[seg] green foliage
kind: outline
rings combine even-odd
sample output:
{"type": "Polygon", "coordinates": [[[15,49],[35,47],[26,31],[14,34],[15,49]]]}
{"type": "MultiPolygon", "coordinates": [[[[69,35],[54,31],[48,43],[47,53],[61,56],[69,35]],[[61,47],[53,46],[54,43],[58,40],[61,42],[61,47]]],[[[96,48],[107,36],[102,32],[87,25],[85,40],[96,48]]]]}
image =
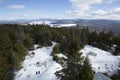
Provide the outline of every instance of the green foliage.
{"type": "Polygon", "coordinates": [[[95,30],[94,32],[89,33],[89,38],[88,36],[89,40],[88,38],[88,44],[99,48],[104,50],[109,51],[112,53],[114,54],[112,55],[119,55],[120,51],[120,37],[119,36],[115,36],[112,32],[112,31],[107,32],[103,31],[99,33],[98,34],[95,30]],[[113,51],[113,45],[116,45],[116,48],[115,46],[113,51]]]}
{"type": "Polygon", "coordinates": [[[80,77],[81,80],[93,80],[93,74],[94,76],[91,65],[89,61],[88,57],[86,57],[83,64],[80,77]]]}
{"type": "MultiPolygon", "coordinates": [[[[11,63],[10,65],[8,61],[4,56],[3,58],[0,54],[0,67],[1,65],[0,70],[0,80],[12,80],[13,79],[13,75],[10,71],[11,63]]],[[[0,53],[1,53],[1,52],[0,51],[0,53]]]]}
{"type": "MultiPolygon", "coordinates": [[[[6,52],[6,50],[8,50],[12,49],[13,46],[11,41],[10,38],[3,33],[0,33],[0,50],[3,50],[1,51],[6,52]]],[[[7,53],[2,54],[5,55],[7,53]]]]}
{"type": "Polygon", "coordinates": [[[34,43],[37,44],[41,45],[42,46],[51,46],[52,45],[51,40],[52,37],[48,26],[43,25],[39,25],[35,27],[31,27],[33,28],[32,31],[32,35],[31,33],[33,40],[34,38],[34,43]]]}
{"type": "Polygon", "coordinates": [[[15,50],[14,54],[15,52],[14,57],[14,63],[15,69],[20,69],[21,68],[20,63],[21,65],[21,61],[23,61],[26,54],[27,54],[27,50],[23,44],[17,44],[15,48],[15,50]]]}
{"type": "Polygon", "coordinates": [[[81,47],[80,48],[80,44],[78,44],[79,42],[77,38],[73,37],[70,42],[70,44],[68,48],[68,52],[66,53],[68,53],[67,58],[68,56],[68,60],[63,63],[63,69],[59,71],[56,72],[56,76],[61,80],[93,80],[93,75],[91,66],[88,59],[89,58],[85,58],[85,61],[81,55],[82,54],[77,51],[79,51],[81,47]],[[83,62],[83,66],[82,64],[83,62]]]}
{"type": "Polygon", "coordinates": [[[60,64],[64,63],[63,62],[63,58],[61,58],[56,55],[54,57],[53,55],[53,60],[60,64]]]}
{"type": "Polygon", "coordinates": [[[29,37],[31,36],[27,36],[25,40],[23,42],[24,46],[29,50],[33,50],[34,49],[33,44],[32,38],[29,37]]]}
{"type": "Polygon", "coordinates": [[[56,44],[53,48],[53,50],[51,55],[54,56],[59,53],[59,46],[57,45],[56,44]]]}

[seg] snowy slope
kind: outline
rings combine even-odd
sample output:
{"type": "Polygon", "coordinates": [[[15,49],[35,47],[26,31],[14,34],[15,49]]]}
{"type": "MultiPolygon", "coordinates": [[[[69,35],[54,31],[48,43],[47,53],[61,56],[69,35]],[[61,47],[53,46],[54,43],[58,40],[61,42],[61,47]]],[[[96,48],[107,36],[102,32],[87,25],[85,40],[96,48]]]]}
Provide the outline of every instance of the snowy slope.
{"type": "MultiPolygon", "coordinates": [[[[52,60],[52,56],[50,56],[50,55],[55,44],[54,42],[53,45],[51,47],[47,47],[39,48],[29,52],[22,64],[22,68],[18,71],[15,72],[15,75],[14,80],[57,80],[57,79],[54,73],[59,70],[63,68],[59,65],[59,64],[52,60]]],[[[89,58],[92,65],[94,71],[97,72],[105,72],[109,74],[110,75],[114,74],[119,69],[120,71],[120,56],[114,56],[110,53],[94,47],[87,45],[81,50],[79,51],[83,53],[83,56],[87,56],[87,54],[89,58]]],[[[62,57],[66,58],[68,57],[64,56],[62,53],[57,55],[60,57],[62,57]]],[[[37,48],[37,45],[35,45],[35,48],[37,48]]]]}
{"type": "Polygon", "coordinates": [[[97,72],[101,72],[105,73],[105,72],[109,74],[110,75],[111,75],[117,72],[117,70],[120,70],[120,56],[114,56],[110,53],[100,49],[87,45],[84,47],[85,48],[80,51],[81,52],[83,53],[83,56],[88,56],[89,58],[94,71],[97,72]]]}
{"type": "Polygon", "coordinates": [[[92,80],[112,80],[110,78],[106,76],[99,72],[94,75],[94,79],[92,80]]]}
{"type": "Polygon", "coordinates": [[[14,80],[57,80],[57,79],[54,73],[58,70],[60,70],[62,67],[57,63],[52,60],[52,56],[50,56],[51,50],[52,52],[53,47],[55,44],[54,42],[53,46],[49,47],[46,48],[46,47],[41,48],[37,49],[33,50],[35,51],[30,51],[28,55],[26,57],[22,64],[23,68],[19,71],[15,72],[15,76],[14,80]]]}

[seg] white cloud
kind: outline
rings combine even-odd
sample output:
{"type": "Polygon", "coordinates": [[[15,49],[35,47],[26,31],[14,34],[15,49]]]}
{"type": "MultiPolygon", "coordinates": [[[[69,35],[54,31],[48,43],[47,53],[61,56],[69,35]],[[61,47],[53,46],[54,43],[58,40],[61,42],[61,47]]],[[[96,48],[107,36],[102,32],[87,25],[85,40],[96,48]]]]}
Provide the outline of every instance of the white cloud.
{"type": "Polygon", "coordinates": [[[110,3],[114,2],[114,0],[108,0],[105,2],[110,3]]]}
{"type": "Polygon", "coordinates": [[[110,4],[116,1],[119,1],[117,0],[69,0],[72,4],[72,9],[70,10],[65,12],[65,14],[66,14],[72,17],[77,18],[92,19],[120,19],[120,7],[114,7],[116,8],[112,7],[114,8],[107,10],[100,9],[98,6],[98,10],[94,11],[93,8],[94,8],[93,5],[99,4],[103,5],[101,4],[108,3],[109,4],[110,2],[110,4]]]}
{"type": "Polygon", "coordinates": [[[100,9],[100,10],[95,11],[91,14],[94,15],[106,15],[108,12],[105,11],[100,9]]]}
{"type": "Polygon", "coordinates": [[[120,14],[120,7],[116,7],[108,11],[102,10],[98,10],[93,12],[93,15],[104,15],[102,16],[109,15],[114,15],[112,14],[116,15],[115,14],[119,16],[120,14]]]}
{"type": "Polygon", "coordinates": [[[112,12],[119,13],[120,13],[120,7],[117,7],[113,9],[112,12]]]}
{"type": "Polygon", "coordinates": [[[118,19],[119,21],[120,17],[120,7],[116,7],[108,11],[102,10],[98,10],[93,12],[91,15],[93,18],[106,19],[118,19]]]}
{"type": "Polygon", "coordinates": [[[34,10],[27,10],[26,12],[22,13],[11,14],[7,15],[9,18],[8,20],[21,19],[35,19],[44,18],[48,18],[48,16],[47,15],[43,15],[39,12],[34,10]]]}
{"type": "Polygon", "coordinates": [[[65,12],[65,14],[70,15],[72,17],[79,18],[77,17],[84,18],[90,18],[91,16],[85,12],[88,11],[92,8],[93,3],[94,4],[99,4],[103,2],[103,0],[68,0],[72,3],[72,7],[73,9],[65,12]]]}
{"type": "Polygon", "coordinates": [[[21,19],[37,19],[44,18],[48,18],[48,16],[44,15],[39,15],[41,14],[37,15],[25,13],[23,14],[11,14],[7,16],[9,16],[8,20],[21,19]]]}
{"type": "Polygon", "coordinates": [[[108,3],[112,3],[120,0],[103,0],[108,3]]]}
{"type": "Polygon", "coordinates": [[[70,13],[69,14],[75,15],[73,14],[78,15],[82,15],[86,12],[84,11],[87,11],[91,9],[91,5],[95,4],[99,4],[103,2],[103,0],[69,0],[72,4],[72,6],[74,10],[72,11],[66,11],[70,13]]]}
{"type": "Polygon", "coordinates": [[[10,9],[24,9],[26,7],[23,5],[11,5],[6,8],[10,9]]]}

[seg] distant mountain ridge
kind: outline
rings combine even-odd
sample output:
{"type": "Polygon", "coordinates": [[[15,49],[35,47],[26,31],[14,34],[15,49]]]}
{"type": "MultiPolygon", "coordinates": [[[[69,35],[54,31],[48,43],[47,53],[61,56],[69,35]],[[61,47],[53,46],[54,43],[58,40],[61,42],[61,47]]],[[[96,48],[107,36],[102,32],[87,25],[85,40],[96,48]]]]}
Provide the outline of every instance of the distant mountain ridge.
{"type": "MultiPolygon", "coordinates": [[[[120,35],[120,30],[119,32],[120,28],[120,20],[111,20],[97,19],[89,19],[91,20],[87,19],[53,19],[47,18],[49,19],[24,19],[10,20],[2,20],[1,19],[0,24],[28,24],[36,21],[37,23],[39,21],[45,23],[43,22],[48,21],[51,22],[47,25],[51,24],[56,25],[60,24],[59,25],[59,26],[65,24],[69,24],[67,25],[72,24],[79,24],[80,27],[85,28],[87,27],[92,30],[97,30],[98,31],[105,30],[109,31],[112,30],[115,34],[120,35]]],[[[72,27],[74,27],[73,25],[72,27]]]]}
{"type": "Polygon", "coordinates": [[[69,19],[67,20],[58,20],[55,22],[51,24],[67,24],[65,23],[70,24],[79,24],[79,27],[86,28],[87,27],[91,30],[101,31],[105,30],[106,31],[113,31],[116,35],[120,35],[120,20],[104,20],[100,19],[92,20],[78,19],[70,19],[72,20],[69,19]]]}

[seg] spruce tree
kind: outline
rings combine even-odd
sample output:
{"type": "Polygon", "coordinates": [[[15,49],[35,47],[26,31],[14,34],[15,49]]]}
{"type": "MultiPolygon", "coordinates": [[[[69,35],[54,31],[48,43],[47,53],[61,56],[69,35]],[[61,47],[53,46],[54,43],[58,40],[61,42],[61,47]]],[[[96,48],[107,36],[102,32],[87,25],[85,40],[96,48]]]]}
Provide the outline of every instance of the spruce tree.
{"type": "Polygon", "coordinates": [[[67,54],[68,60],[64,62],[62,66],[63,66],[63,69],[57,72],[56,73],[57,77],[61,80],[80,80],[79,77],[80,72],[82,67],[81,68],[82,65],[81,64],[83,59],[82,58],[80,53],[78,53],[79,48],[80,50],[80,45],[78,43],[80,42],[76,39],[75,38],[71,39],[71,45],[69,47],[68,56],[67,54]]]}
{"type": "Polygon", "coordinates": [[[82,70],[81,69],[80,79],[83,80],[93,80],[93,73],[91,65],[89,61],[88,57],[86,57],[83,63],[82,70]]]}

